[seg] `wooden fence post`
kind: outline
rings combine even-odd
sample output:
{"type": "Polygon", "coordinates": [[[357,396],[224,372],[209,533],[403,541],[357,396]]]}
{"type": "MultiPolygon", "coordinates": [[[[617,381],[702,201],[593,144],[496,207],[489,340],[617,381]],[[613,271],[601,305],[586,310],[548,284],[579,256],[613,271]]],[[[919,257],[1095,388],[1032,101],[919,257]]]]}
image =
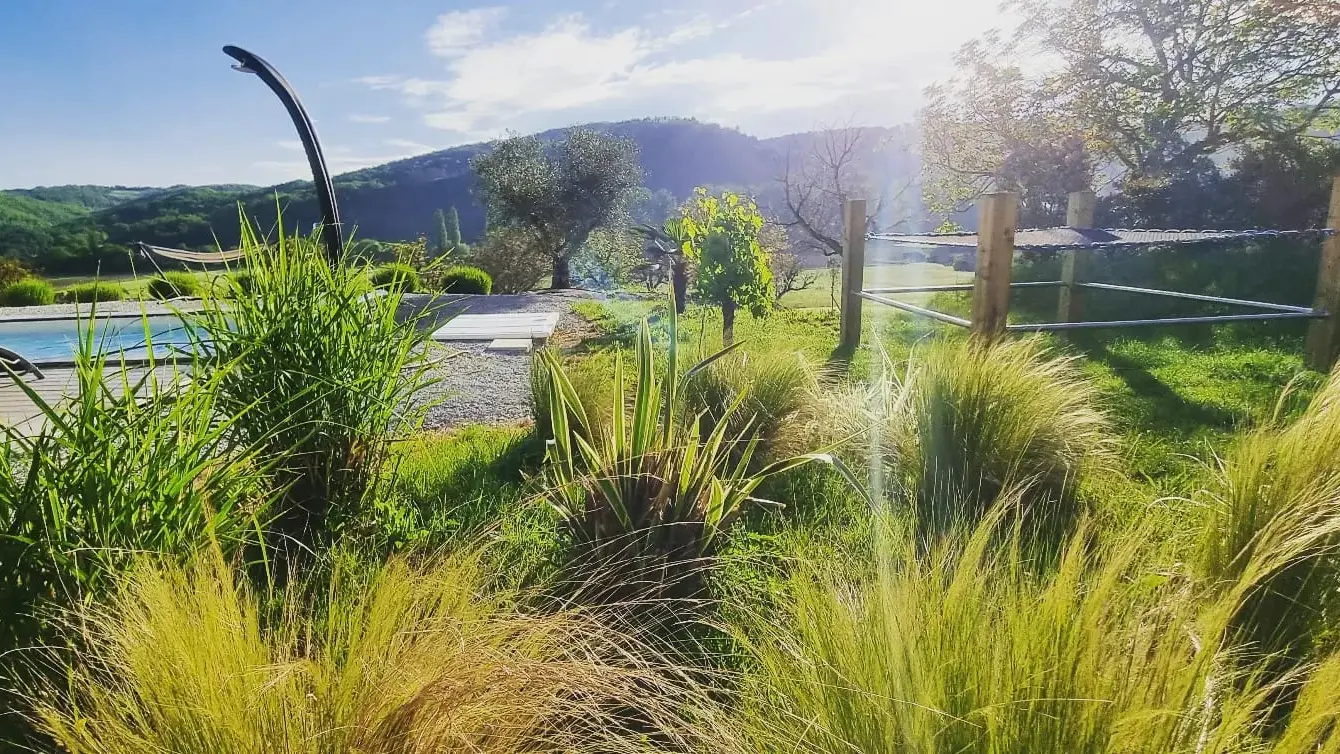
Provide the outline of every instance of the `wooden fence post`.
{"type": "MultiPolygon", "coordinates": [[[[1318,276],[1314,308],[1327,310],[1329,316],[1325,319],[1313,320],[1310,326],[1306,346],[1306,355],[1308,367],[1328,373],[1334,364],[1340,344],[1340,233],[1335,233],[1326,238],[1323,246],[1318,276]]],[[[1334,179],[1327,224],[1330,229],[1340,229],[1340,173],[1334,179]]]]}
{"type": "MultiPolygon", "coordinates": [[[[1072,249],[1063,251],[1060,294],[1058,309],[1058,322],[1076,322],[1082,319],[1083,289],[1076,286],[1077,282],[1083,282],[1089,262],[1090,251],[1086,249],[1072,249]]],[[[1086,229],[1094,227],[1097,194],[1090,191],[1069,193],[1066,225],[1071,228],[1086,229]]]]}
{"type": "Polygon", "coordinates": [[[840,298],[840,347],[844,349],[854,349],[860,345],[862,321],[862,300],[857,294],[863,290],[866,225],[866,199],[853,199],[846,202],[843,209],[844,234],[840,276],[841,287],[840,298]]]}
{"type": "Polygon", "coordinates": [[[983,197],[980,208],[977,261],[974,277],[971,317],[971,330],[975,334],[993,337],[1005,332],[1010,302],[1012,265],[1014,256],[1019,197],[1015,192],[987,194],[983,197]]]}

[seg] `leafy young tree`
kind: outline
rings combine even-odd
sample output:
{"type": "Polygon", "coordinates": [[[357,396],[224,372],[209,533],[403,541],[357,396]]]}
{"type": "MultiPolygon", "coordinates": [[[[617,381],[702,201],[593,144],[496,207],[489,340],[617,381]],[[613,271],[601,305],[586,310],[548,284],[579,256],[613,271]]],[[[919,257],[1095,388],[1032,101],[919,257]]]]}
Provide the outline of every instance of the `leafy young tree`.
{"type": "Polygon", "coordinates": [[[523,230],[533,237],[534,248],[552,263],[552,288],[571,287],[570,260],[596,229],[619,222],[642,178],[636,144],[630,140],[583,129],[573,129],[564,141],[550,147],[535,137],[516,137],[500,141],[492,151],[471,161],[487,206],[491,228],[509,227],[523,230]]]}
{"type": "Polygon", "coordinates": [[[765,316],[773,306],[772,276],[768,251],[759,240],[766,221],[752,200],[731,192],[724,192],[719,196],[710,195],[704,188],[697,188],[694,197],[684,206],[680,219],[667,222],[667,234],[684,239],[683,252],[697,267],[695,289],[698,297],[723,309],[723,343],[728,346],[733,343],[736,312],[742,307],[757,317],[765,316]]]}

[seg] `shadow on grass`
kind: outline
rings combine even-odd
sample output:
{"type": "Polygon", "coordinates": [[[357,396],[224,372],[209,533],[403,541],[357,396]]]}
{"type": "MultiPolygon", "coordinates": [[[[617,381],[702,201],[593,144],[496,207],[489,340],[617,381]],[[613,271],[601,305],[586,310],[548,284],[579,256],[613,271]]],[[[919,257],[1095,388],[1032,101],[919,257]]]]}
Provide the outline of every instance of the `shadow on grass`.
{"type": "Polygon", "coordinates": [[[1169,434],[1190,435],[1206,428],[1227,431],[1235,429],[1240,419],[1234,412],[1188,399],[1152,373],[1146,364],[1107,348],[1106,339],[1091,336],[1071,339],[1071,345],[1092,361],[1106,365],[1131,391],[1142,406],[1138,416],[1126,419],[1144,429],[1169,434]]]}

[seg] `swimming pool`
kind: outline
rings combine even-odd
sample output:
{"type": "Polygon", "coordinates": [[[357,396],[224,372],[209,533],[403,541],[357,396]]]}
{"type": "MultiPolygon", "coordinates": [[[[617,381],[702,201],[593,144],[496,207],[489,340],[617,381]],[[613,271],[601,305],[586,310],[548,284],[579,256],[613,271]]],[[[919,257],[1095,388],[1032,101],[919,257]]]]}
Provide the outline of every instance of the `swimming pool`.
{"type": "MultiPolygon", "coordinates": [[[[129,360],[142,360],[150,356],[146,343],[146,325],[154,356],[161,357],[190,346],[190,337],[187,326],[179,316],[169,314],[144,317],[139,315],[98,317],[93,341],[99,350],[110,355],[122,355],[129,360]]],[[[73,318],[40,319],[0,321],[0,345],[17,352],[36,364],[58,364],[71,362],[79,347],[79,337],[91,323],[73,318]]]]}

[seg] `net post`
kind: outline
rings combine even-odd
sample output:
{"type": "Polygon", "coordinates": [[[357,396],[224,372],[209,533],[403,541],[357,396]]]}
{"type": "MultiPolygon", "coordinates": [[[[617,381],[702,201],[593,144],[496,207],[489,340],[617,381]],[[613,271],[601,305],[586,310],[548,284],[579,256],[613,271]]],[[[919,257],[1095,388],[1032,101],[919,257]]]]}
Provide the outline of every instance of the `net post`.
{"type": "Polygon", "coordinates": [[[976,335],[995,337],[1006,332],[1011,292],[1011,277],[1018,217],[1019,194],[1011,192],[985,194],[980,205],[979,218],[977,263],[974,273],[971,319],[971,330],[976,335]]]}
{"type": "Polygon", "coordinates": [[[845,202],[843,209],[843,251],[840,273],[840,348],[851,350],[859,346],[861,337],[862,315],[862,300],[859,294],[863,289],[866,225],[866,199],[853,199],[845,202]]]}
{"type": "MultiPolygon", "coordinates": [[[[1325,310],[1329,315],[1324,319],[1314,320],[1310,326],[1306,343],[1306,358],[1309,368],[1328,373],[1334,364],[1340,342],[1340,233],[1333,233],[1325,239],[1321,255],[1314,308],[1325,310]]],[[[1327,227],[1340,230],[1340,172],[1334,178],[1328,216],[1327,227]]]]}
{"type": "MultiPolygon", "coordinates": [[[[1060,289],[1058,307],[1058,320],[1062,322],[1075,322],[1082,320],[1082,288],[1077,287],[1076,283],[1083,282],[1089,262],[1090,249],[1071,249],[1063,252],[1061,274],[1062,285],[1060,289]]],[[[1066,224],[1068,228],[1089,229],[1094,227],[1097,196],[1094,192],[1087,190],[1069,193],[1066,224]]]]}

